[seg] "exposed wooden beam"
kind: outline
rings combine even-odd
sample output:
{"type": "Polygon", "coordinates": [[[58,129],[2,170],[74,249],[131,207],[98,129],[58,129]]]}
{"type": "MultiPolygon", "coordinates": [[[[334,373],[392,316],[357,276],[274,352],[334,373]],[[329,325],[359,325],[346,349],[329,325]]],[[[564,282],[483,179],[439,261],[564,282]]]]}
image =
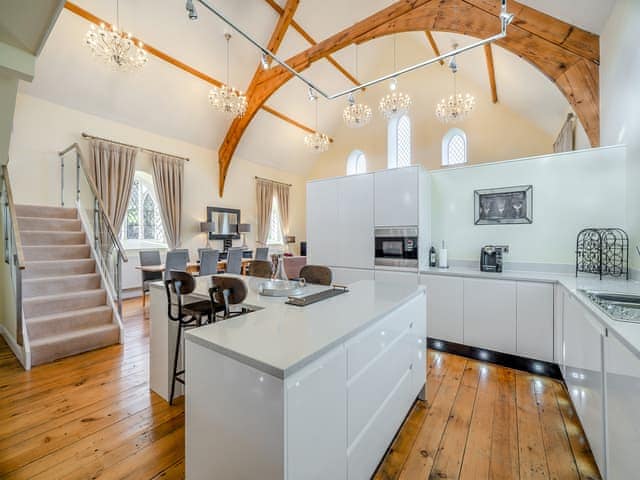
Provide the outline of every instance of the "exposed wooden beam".
{"type": "MultiPolygon", "coordinates": [[[[425,35],[436,57],[440,56],[441,54],[438,46],[431,32],[427,30],[426,29],[425,34],[425,35]]],[[[444,65],[444,60],[440,60],[440,65],[444,65]]]]}
{"type": "MultiPolygon", "coordinates": [[[[509,4],[511,11],[516,14],[516,20],[508,29],[508,35],[495,43],[532,64],[554,82],[573,107],[590,139],[592,146],[599,146],[599,75],[599,37],[553,17],[549,16],[511,0],[509,4]]],[[[303,71],[314,63],[352,44],[359,44],[390,34],[412,31],[441,31],[465,34],[479,38],[486,38],[496,33],[500,12],[499,3],[494,0],[449,0],[445,1],[423,0],[399,0],[389,6],[289,58],[286,63],[295,71],[303,71]]],[[[259,83],[254,85],[249,100],[249,106],[244,117],[233,122],[219,150],[220,172],[226,172],[243,133],[266,100],[293,76],[281,66],[275,66],[262,75],[259,83]]]]}
{"type": "MultiPolygon", "coordinates": [[[[353,76],[330,55],[325,58],[331,64],[350,81],[355,85],[359,85],[361,83],[353,76]]],[[[316,45],[317,41],[303,28],[294,20],[291,20],[291,26],[311,45],[316,45]]],[[[281,15],[283,14],[283,8],[273,0],[265,0],[270,7],[281,15]]]]}
{"type": "MultiPolygon", "coordinates": [[[[147,53],[188,73],[214,86],[218,87],[222,85],[222,82],[192,67],[143,41],[147,53]]],[[[90,22],[98,25],[102,23],[110,27],[110,24],[86,10],[71,2],[66,2],[64,8],[90,22]]],[[[292,125],[297,127],[307,132],[313,132],[314,130],[264,104],[261,109],[292,125]]],[[[140,39],[134,37],[134,41],[138,42],[140,39]]]]}
{"type": "Polygon", "coordinates": [[[498,103],[498,97],[497,90],[493,57],[492,48],[491,44],[485,44],[484,46],[486,63],[489,77],[489,81],[490,85],[492,102],[495,104],[498,103]]]}

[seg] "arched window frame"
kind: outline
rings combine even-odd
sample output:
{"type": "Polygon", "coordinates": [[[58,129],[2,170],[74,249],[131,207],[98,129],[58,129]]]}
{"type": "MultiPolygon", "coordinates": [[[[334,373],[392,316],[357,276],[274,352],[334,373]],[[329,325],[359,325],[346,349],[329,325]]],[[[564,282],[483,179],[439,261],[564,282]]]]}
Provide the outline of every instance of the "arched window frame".
{"type": "Polygon", "coordinates": [[[462,130],[458,128],[451,128],[444,136],[442,142],[442,149],[441,166],[450,166],[463,165],[468,162],[468,143],[466,133],[462,130]],[[450,147],[452,142],[458,140],[456,139],[461,138],[463,142],[463,160],[450,159],[450,147]]]}
{"type": "Polygon", "coordinates": [[[352,175],[357,174],[366,173],[367,169],[367,163],[366,156],[363,151],[357,149],[352,151],[347,158],[346,171],[346,175],[352,175]]]}
{"type": "Polygon", "coordinates": [[[134,175],[130,200],[120,234],[125,248],[129,249],[152,248],[167,248],[159,205],[153,184],[152,176],[146,172],[136,171],[134,175]],[[148,208],[151,203],[153,210],[149,213],[148,208]]]}
{"type": "Polygon", "coordinates": [[[394,168],[410,166],[412,163],[412,147],[411,120],[407,113],[394,116],[388,120],[388,168],[394,168]]]}

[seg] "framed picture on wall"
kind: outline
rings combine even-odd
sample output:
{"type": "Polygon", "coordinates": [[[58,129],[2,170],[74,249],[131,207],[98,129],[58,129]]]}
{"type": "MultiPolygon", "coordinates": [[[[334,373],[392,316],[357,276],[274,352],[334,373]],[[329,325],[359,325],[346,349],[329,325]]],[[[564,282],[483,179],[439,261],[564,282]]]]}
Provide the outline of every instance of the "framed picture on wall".
{"type": "Polygon", "coordinates": [[[474,193],[474,212],[476,225],[519,224],[531,224],[533,221],[533,189],[532,185],[519,186],[477,190],[474,193]]]}

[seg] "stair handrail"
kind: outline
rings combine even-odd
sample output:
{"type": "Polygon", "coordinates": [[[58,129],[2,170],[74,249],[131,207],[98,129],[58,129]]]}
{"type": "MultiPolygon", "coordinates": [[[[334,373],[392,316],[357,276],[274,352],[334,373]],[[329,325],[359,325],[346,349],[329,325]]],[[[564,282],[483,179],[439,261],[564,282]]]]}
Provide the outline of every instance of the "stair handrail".
{"type": "MultiPolygon", "coordinates": [[[[107,214],[103,203],[92,175],[90,174],[89,169],[84,156],[77,142],[74,143],[62,151],[58,154],[60,158],[71,151],[76,150],[78,162],[84,173],[92,193],[96,200],[99,211],[102,215],[108,228],[108,232],[120,258],[125,262],[129,262],[124,248],[121,243],[109,216],[107,214]]],[[[76,183],[76,199],[79,199],[79,177],[77,174],[76,183]]],[[[64,184],[62,182],[62,188],[64,188],[64,184]]]]}
{"type": "Polygon", "coordinates": [[[0,171],[0,193],[4,193],[4,201],[2,207],[4,211],[3,217],[4,219],[4,259],[6,263],[10,265],[10,273],[13,284],[16,303],[16,343],[20,346],[24,346],[23,323],[22,296],[22,272],[26,267],[22,243],[13,196],[7,165],[2,165],[0,171]]]}

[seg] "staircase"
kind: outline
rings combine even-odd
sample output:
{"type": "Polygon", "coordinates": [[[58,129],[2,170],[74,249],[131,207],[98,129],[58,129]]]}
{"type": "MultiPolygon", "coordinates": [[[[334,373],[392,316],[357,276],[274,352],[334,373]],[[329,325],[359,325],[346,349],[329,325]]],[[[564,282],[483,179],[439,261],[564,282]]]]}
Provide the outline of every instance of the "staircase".
{"type": "Polygon", "coordinates": [[[25,205],[16,205],[17,219],[24,252],[25,267],[22,284],[23,311],[31,354],[31,366],[50,362],[60,358],[119,343],[119,325],[114,320],[113,311],[107,300],[107,296],[80,221],[76,209],[25,205]]]}

